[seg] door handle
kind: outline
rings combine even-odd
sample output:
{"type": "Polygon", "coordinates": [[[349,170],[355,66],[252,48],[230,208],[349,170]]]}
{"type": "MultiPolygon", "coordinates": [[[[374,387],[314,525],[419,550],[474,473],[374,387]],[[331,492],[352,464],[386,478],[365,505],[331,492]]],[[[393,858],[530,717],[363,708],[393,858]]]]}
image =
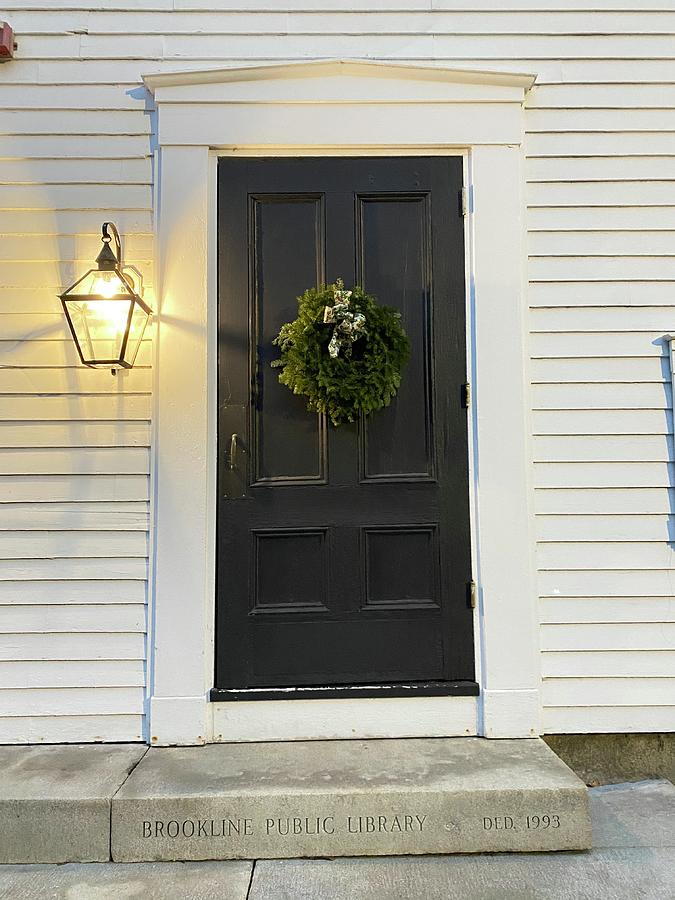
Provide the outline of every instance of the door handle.
{"type": "Polygon", "coordinates": [[[236,467],[236,456],[238,436],[237,433],[233,433],[230,438],[229,451],[229,469],[233,471],[236,467]]]}

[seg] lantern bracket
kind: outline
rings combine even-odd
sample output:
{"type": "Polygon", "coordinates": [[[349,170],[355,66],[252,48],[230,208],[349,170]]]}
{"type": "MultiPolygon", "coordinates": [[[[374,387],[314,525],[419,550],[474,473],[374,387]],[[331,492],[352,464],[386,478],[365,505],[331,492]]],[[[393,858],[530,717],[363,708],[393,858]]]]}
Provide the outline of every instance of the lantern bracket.
{"type": "Polygon", "coordinates": [[[111,222],[104,222],[102,226],[102,239],[103,246],[96,260],[99,270],[110,270],[122,267],[121,254],[121,240],[116,226],[111,222]],[[110,245],[114,237],[115,244],[114,250],[110,245]]]}

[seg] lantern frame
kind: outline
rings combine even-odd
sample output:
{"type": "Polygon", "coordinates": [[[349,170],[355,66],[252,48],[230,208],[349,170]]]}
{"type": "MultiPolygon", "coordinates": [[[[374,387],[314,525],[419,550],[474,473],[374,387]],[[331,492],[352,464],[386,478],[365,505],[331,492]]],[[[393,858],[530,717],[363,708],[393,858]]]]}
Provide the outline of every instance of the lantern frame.
{"type": "MultiPolygon", "coordinates": [[[[142,280],[139,272],[132,267],[123,266],[121,241],[118,230],[113,222],[104,222],[102,226],[102,239],[103,246],[96,259],[96,268],[90,269],[59,295],[68,326],[82,364],[91,368],[110,368],[114,375],[119,368],[129,369],[133,367],[145,330],[152,316],[152,310],[136,289],[136,283],[129,270],[133,270],[141,287],[142,280]],[[115,356],[86,358],[69,305],[76,302],[80,303],[113,304],[123,302],[128,304],[128,311],[124,325],[124,329],[119,345],[119,353],[115,356]],[[114,295],[106,296],[100,293],[76,293],[77,287],[99,272],[112,274],[118,278],[118,290],[114,295]],[[145,315],[141,331],[131,358],[127,358],[131,328],[138,307],[145,315]],[[111,243],[114,238],[115,248],[111,248],[111,243]]],[[[82,323],[88,335],[87,316],[83,312],[82,323]]]]}

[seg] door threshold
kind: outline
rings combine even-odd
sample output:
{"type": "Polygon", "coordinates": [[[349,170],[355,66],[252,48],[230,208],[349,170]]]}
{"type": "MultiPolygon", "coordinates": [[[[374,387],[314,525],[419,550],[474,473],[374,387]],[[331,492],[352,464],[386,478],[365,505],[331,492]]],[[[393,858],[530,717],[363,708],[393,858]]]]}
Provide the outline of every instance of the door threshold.
{"type": "Polygon", "coordinates": [[[480,691],[478,683],[474,681],[428,681],[377,685],[321,686],[236,689],[211,688],[209,698],[211,702],[233,701],[335,699],[384,698],[463,696],[478,696],[480,691]]]}

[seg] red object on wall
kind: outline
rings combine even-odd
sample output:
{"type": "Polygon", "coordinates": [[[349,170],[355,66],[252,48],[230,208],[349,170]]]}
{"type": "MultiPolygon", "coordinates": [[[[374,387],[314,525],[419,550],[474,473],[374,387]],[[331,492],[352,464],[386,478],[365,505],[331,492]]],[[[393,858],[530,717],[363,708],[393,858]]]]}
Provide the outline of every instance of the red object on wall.
{"type": "Polygon", "coordinates": [[[0,22],[0,61],[5,61],[13,58],[15,46],[13,30],[9,24],[5,22],[0,22]]]}

